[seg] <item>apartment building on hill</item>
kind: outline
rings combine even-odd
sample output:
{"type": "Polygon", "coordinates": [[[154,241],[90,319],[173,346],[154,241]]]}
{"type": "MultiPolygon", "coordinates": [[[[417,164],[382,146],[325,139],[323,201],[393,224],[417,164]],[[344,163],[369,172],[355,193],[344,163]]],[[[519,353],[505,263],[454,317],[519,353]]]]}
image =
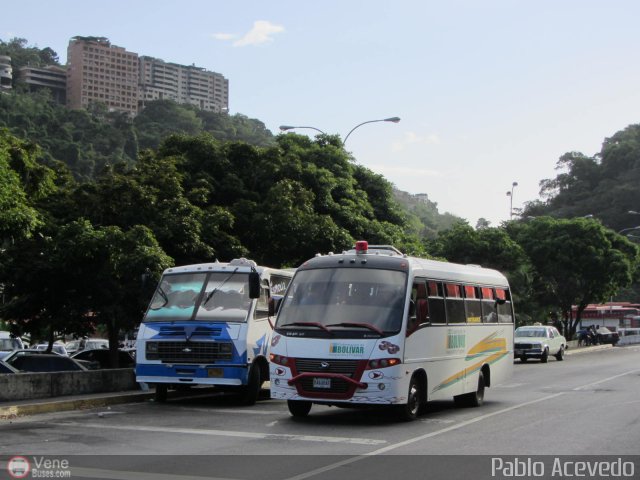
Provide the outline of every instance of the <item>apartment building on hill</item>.
{"type": "Polygon", "coordinates": [[[91,103],[100,102],[106,105],[109,110],[122,111],[134,116],[138,111],[138,85],[139,67],[138,54],[110,44],[109,40],[103,37],[75,37],[70,40],[68,48],[67,63],[67,107],[74,109],[87,109],[91,103]]]}
{"type": "Polygon", "coordinates": [[[221,74],[203,69],[194,65],[188,66],[164,62],[163,60],[146,56],[140,56],[139,101],[142,109],[145,102],[153,100],[169,99],[182,104],[191,104],[202,110],[213,111],[219,113],[228,112],[229,92],[228,80],[221,74]]]}
{"type": "Polygon", "coordinates": [[[126,112],[134,117],[144,106],[150,100],[169,99],[182,104],[191,104],[202,110],[228,113],[229,91],[228,81],[223,75],[194,66],[184,66],[148,56],[142,56],[111,44],[106,37],[75,37],[70,40],[68,51],[67,80],[67,107],[74,109],[86,109],[92,102],[100,102],[105,104],[109,110],[126,112]]]}

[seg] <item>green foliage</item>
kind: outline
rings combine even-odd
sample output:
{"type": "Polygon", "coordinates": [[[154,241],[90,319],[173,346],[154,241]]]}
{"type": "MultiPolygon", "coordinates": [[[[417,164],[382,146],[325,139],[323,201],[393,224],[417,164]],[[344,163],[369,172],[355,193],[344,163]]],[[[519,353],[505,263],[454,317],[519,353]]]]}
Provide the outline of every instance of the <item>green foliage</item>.
{"type": "Polygon", "coordinates": [[[529,203],[522,216],[534,216],[549,215],[554,217],[567,218],[589,215],[599,218],[605,225],[617,231],[638,223],[627,211],[631,210],[640,211],[640,190],[636,187],[640,181],[640,125],[631,125],[609,138],[605,139],[600,153],[592,157],[576,152],[565,153],[557,163],[557,168],[560,172],[555,179],[548,179],[541,181],[541,194],[544,200],[529,203]]]}
{"type": "Polygon", "coordinates": [[[579,321],[581,313],[588,304],[603,302],[616,293],[619,288],[630,285],[636,273],[639,258],[637,247],[625,238],[608,229],[595,220],[582,218],[566,220],[541,217],[525,222],[512,222],[509,226],[509,233],[525,251],[534,269],[534,287],[539,304],[558,307],[562,313],[567,335],[572,336],[579,321]],[[578,314],[574,320],[571,313],[573,304],[578,306],[578,314]]]}

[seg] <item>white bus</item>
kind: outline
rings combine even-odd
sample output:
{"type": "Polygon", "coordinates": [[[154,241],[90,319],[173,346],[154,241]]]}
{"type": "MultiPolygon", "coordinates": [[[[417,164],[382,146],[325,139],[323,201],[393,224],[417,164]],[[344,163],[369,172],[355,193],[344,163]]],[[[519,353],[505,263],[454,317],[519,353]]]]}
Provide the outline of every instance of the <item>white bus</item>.
{"type": "Polygon", "coordinates": [[[369,246],[361,240],[353,250],[340,254],[318,255],[298,268],[285,297],[275,308],[279,311],[271,344],[271,398],[287,400],[290,413],[297,417],[307,416],[313,404],[338,405],[360,404],[394,405],[402,419],[412,421],[430,400],[453,398],[462,405],[477,406],[483,403],[485,388],[506,381],[513,367],[513,308],[507,279],[499,272],[477,266],[448,263],[405,256],[391,246],[369,246]]]}
{"type": "Polygon", "coordinates": [[[285,293],[294,271],[257,266],[255,262],[242,258],[226,263],[213,263],[181,266],[167,269],[163,274],[138,331],[136,343],[136,382],[154,384],[157,401],[166,401],[168,388],[203,385],[241,393],[241,403],[249,405],[255,403],[262,385],[268,378],[269,373],[267,352],[272,330],[269,314],[269,298],[285,293]]]}

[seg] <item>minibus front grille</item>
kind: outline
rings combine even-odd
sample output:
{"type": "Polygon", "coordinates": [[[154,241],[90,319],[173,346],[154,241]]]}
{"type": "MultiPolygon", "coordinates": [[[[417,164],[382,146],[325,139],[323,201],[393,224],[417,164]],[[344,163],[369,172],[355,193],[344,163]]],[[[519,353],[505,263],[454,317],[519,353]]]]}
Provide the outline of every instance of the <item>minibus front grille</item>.
{"type": "Polygon", "coordinates": [[[157,343],[157,352],[150,351],[147,347],[146,356],[147,360],[159,360],[165,363],[212,363],[218,360],[231,360],[233,355],[233,344],[230,342],[197,342],[175,341],[163,341],[157,343]]]}
{"type": "Polygon", "coordinates": [[[296,358],[292,367],[293,382],[299,394],[311,398],[344,400],[352,397],[357,387],[366,389],[366,385],[361,383],[361,378],[368,360],[317,359],[303,358],[296,358]],[[322,387],[316,378],[331,378],[326,386],[322,387]]]}
{"type": "MultiPolygon", "coordinates": [[[[220,336],[222,331],[221,327],[198,326],[194,329],[190,335],[190,337],[201,336],[210,336],[215,337],[220,336]]],[[[159,334],[161,336],[179,336],[184,337],[187,335],[186,332],[185,327],[181,326],[164,326],[160,327],[159,334]]]]}
{"type": "Polygon", "coordinates": [[[335,373],[342,374],[351,378],[354,374],[358,367],[358,360],[333,360],[297,358],[295,361],[296,369],[298,373],[304,373],[308,372],[319,373],[335,373]]]}

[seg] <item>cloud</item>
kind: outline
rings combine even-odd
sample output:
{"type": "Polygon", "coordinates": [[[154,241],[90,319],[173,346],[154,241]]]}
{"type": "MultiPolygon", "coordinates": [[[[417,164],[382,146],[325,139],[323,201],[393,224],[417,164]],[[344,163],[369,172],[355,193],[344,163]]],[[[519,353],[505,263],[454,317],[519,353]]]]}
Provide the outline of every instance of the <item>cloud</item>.
{"type": "Polygon", "coordinates": [[[217,40],[228,41],[235,40],[233,46],[241,47],[246,46],[253,46],[268,43],[273,41],[272,35],[285,31],[283,26],[274,24],[268,21],[263,20],[259,20],[254,22],[252,29],[248,32],[241,36],[237,34],[225,33],[217,33],[210,35],[217,40]]]}
{"type": "Polygon", "coordinates": [[[216,33],[211,35],[214,38],[218,40],[227,41],[232,40],[238,37],[239,36],[235,34],[225,33],[216,33]]]}
{"type": "Polygon", "coordinates": [[[404,137],[402,140],[393,143],[392,147],[394,151],[400,151],[410,145],[420,144],[425,145],[436,145],[440,143],[440,139],[437,134],[431,133],[424,136],[421,136],[414,132],[405,132],[404,137]]]}

